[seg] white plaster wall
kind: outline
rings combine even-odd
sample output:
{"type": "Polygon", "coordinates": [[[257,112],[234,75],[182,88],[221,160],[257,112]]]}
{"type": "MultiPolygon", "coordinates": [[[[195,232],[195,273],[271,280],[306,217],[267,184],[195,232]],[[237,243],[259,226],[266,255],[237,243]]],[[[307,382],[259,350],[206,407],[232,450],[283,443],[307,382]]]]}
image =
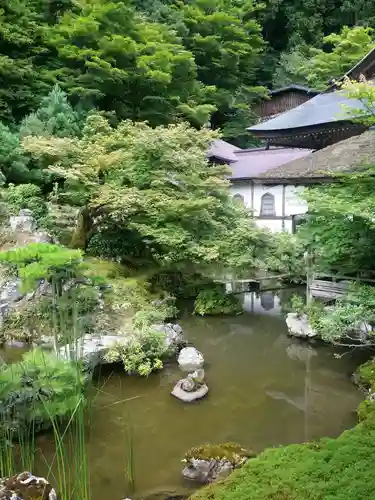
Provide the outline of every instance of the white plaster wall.
{"type": "MultiPolygon", "coordinates": [[[[264,194],[269,193],[275,197],[275,215],[279,217],[283,216],[283,185],[277,185],[271,186],[267,185],[256,184],[254,187],[254,217],[260,216],[261,204],[261,199],[264,194]]],[[[307,212],[307,203],[300,198],[299,194],[305,188],[301,186],[285,185],[285,217],[301,214],[307,212]]],[[[260,227],[267,228],[273,232],[279,232],[283,231],[292,232],[292,220],[285,220],[283,225],[282,220],[272,219],[256,219],[256,224],[260,227]]],[[[244,181],[235,183],[230,186],[230,191],[232,196],[239,194],[243,197],[246,208],[251,209],[251,183],[244,181]]]]}
{"type": "Polygon", "coordinates": [[[307,206],[307,202],[300,197],[300,193],[304,190],[304,186],[297,186],[287,185],[285,188],[285,215],[288,216],[301,214],[306,213],[308,208],[307,206]]]}

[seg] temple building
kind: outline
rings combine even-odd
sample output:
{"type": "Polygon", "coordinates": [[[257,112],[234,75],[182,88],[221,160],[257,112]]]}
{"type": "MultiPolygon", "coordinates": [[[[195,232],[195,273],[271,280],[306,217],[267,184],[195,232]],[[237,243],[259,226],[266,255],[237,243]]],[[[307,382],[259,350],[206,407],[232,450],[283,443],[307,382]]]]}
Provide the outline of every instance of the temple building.
{"type": "MultiPolygon", "coordinates": [[[[306,202],[299,195],[304,186],[331,181],[330,173],[350,169],[357,165],[375,160],[374,148],[375,140],[375,132],[366,132],[366,127],[352,120],[348,110],[364,109],[362,103],[346,97],[343,91],[338,89],[336,83],[332,83],[325,91],[318,94],[310,89],[296,85],[270,92],[269,99],[259,105],[260,122],[248,128],[249,132],[264,143],[264,147],[244,150],[220,140],[214,142],[208,153],[209,160],[220,163],[228,163],[232,170],[230,190],[234,198],[245,205],[253,214],[258,225],[274,231],[282,231],[295,232],[296,222],[308,209],[306,202]]],[[[344,75],[355,80],[362,74],[370,81],[375,74],[375,48],[344,75]]]]}

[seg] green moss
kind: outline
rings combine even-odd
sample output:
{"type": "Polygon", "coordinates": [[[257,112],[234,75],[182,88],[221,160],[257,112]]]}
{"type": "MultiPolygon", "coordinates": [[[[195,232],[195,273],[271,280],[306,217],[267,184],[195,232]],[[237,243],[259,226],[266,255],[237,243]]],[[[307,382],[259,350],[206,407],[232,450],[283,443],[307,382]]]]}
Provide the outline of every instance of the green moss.
{"type": "Polygon", "coordinates": [[[367,399],[360,403],[360,404],[357,410],[358,417],[360,421],[364,421],[369,419],[373,419],[375,422],[375,402],[371,400],[367,399]]]}
{"type": "Polygon", "coordinates": [[[372,359],[359,367],[354,376],[356,382],[364,387],[368,389],[375,388],[375,360],[372,359]]]}
{"type": "MultiPolygon", "coordinates": [[[[358,413],[361,422],[355,427],[345,432],[336,439],[325,438],[315,442],[285,446],[266,450],[255,458],[249,461],[240,469],[236,471],[225,480],[201,489],[192,496],[190,500],[362,500],[375,498],[375,477],[373,473],[375,458],[375,402],[368,399],[359,404],[358,413]]],[[[375,377],[374,363],[372,360],[359,368],[357,374],[362,384],[374,387],[375,377]]]]}
{"type": "Polygon", "coordinates": [[[243,312],[242,306],[235,295],[227,293],[222,285],[210,285],[199,292],[194,304],[194,313],[200,315],[224,315],[239,314],[243,312]]]}
{"type": "Polygon", "coordinates": [[[192,500],[344,500],[359,500],[375,497],[375,479],[373,473],[373,464],[375,460],[375,430],[374,425],[366,422],[349,431],[344,432],[338,439],[326,439],[321,441],[318,447],[303,445],[293,445],[266,450],[256,458],[247,462],[242,469],[237,470],[227,479],[221,483],[216,484],[199,491],[192,496],[192,500]]]}
{"type": "Polygon", "coordinates": [[[202,460],[219,459],[226,459],[234,465],[240,465],[245,457],[254,457],[255,454],[245,449],[237,443],[225,443],[223,444],[208,444],[191,448],[185,455],[185,459],[188,461],[194,458],[202,460]]]}

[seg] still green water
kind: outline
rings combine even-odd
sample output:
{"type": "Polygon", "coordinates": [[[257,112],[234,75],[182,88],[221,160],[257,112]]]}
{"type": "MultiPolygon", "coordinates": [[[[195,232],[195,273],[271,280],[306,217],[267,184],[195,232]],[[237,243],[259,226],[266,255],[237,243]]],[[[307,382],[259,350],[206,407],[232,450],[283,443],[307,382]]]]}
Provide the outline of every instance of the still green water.
{"type": "MultiPolygon", "coordinates": [[[[141,498],[152,490],[180,488],[183,484],[181,477],[182,458],[186,450],[193,446],[205,443],[235,441],[258,452],[267,447],[300,442],[324,436],[336,436],[356,422],[355,410],[363,396],[351,382],[350,377],[360,361],[352,353],[335,360],[333,348],[323,345],[310,346],[287,337],[284,318],[281,314],[279,300],[270,293],[261,295],[243,294],[243,301],[248,312],[240,316],[224,318],[200,318],[191,316],[187,310],[180,321],[189,342],[194,345],[204,354],[206,377],[210,391],[207,398],[195,404],[184,404],[171,396],[170,391],[182,375],[177,364],[169,365],[161,372],[146,379],[126,376],[121,370],[102,372],[93,404],[92,424],[88,446],[92,500],[120,500],[127,496],[125,472],[128,425],[132,428],[134,451],[135,491],[133,497],[141,498]]],[[[38,445],[46,459],[53,453],[48,436],[38,439],[38,445]]]]}

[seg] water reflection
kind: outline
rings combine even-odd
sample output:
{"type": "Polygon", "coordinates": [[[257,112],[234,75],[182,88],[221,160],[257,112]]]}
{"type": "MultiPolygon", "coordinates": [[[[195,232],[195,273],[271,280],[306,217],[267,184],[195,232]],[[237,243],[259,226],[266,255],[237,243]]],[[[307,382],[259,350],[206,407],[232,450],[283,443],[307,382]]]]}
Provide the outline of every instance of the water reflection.
{"type": "MultiPolygon", "coordinates": [[[[179,488],[181,484],[181,459],[188,448],[205,443],[236,441],[256,451],[261,451],[266,447],[303,441],[324,436],[335,436],[355,423],[355,417],[352,413],[363,397],[350,381],[350,375],[359,363],[350,355],[334,360],[334,348],[318,344],[312,347],[288,337],[284,318],[281,312],[293,290],[272,292],[244,292],[238,296],[243,302],[245,313],[234,317],[200,317],[191,315],[188,303],[180,321],[188,341],[204,354],[206,377],[209,388],[208,397],[196,404],[185,405],[170,396],[170,392],[181,373],[176,362],[166,366],[164,370],[146,379],[126,376],[122,370],[103,369],[100,379],[96,381],[98,391],[95,398],[91,418],[91,430],[87,449],[91,479],[91,500],[124,498],[126,489],[125,464],[126,428],[130,425],[134,431],[134,460],[136,495],[142,498],[144,492],[155,489],[179,488]]],[[[42,450],[37,473],[46,474],[46,464],[53,460],[54,448],[46,437],[37,441],[38,450],[42,450]]]]}

